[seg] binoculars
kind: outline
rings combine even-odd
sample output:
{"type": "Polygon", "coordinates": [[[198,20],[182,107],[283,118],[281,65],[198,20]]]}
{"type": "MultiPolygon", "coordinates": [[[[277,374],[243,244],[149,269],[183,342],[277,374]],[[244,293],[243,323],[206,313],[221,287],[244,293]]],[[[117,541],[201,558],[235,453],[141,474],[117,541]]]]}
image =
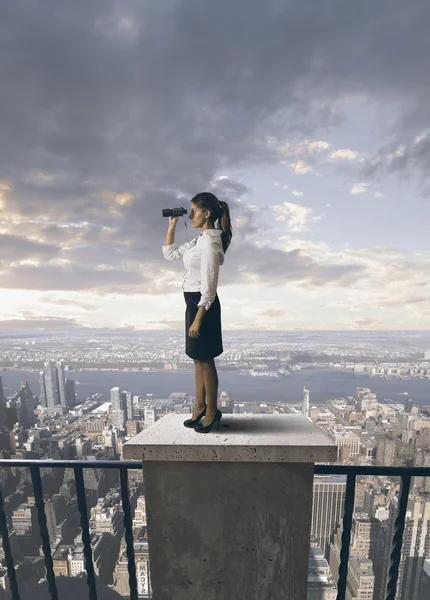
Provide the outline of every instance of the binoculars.
{"type": "Polygon", "coordinates": [[[174,217],[178,216],[182,216],[187,213],[187,209],[185,209],[182,207],[178,208],[172,208],[162,209],[162,216],[164,217],[168,217],[172,216],[174,217]]]}

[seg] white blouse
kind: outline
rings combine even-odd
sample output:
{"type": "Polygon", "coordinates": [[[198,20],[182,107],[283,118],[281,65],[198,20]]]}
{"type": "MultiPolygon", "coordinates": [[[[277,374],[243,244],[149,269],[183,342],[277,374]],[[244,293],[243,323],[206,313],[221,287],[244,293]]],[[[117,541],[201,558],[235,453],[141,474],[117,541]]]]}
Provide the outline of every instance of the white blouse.
{"type": "Polygon", "coordinates": [[[207,229],[191,241],[179,246],[174,244],[162,246],[164,256],[167,260],[171,260],[183,258],[183,262],[186,270],[182,286],[183,292],[201,292],[201,298],[197,306],[204,306],[207,312],[216,297],[219,271],[219,266],[224,263],[224,254],[221,237],[222,233],[222,229],[207,229]]]}

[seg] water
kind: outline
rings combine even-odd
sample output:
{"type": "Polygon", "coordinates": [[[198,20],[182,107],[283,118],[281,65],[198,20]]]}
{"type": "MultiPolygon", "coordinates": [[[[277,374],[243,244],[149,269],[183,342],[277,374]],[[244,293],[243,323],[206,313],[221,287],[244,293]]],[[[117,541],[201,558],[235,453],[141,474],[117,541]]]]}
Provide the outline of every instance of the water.
{"type": "MultiPolygon", "coordinates": [[[[410,397],[416,405],[430,404],[430,380],[424,379],[401,380],[396,378],[384,379],[376,378],[330,369],[315,369],[292,372],[291,377],[260,377],[242,376],[236,372],[218,370],[219,384],[219,391],[229,391],[235,403],[246,402],[301,402],[304,387],[310,389],[310,403],[324,404],[328,399],[345,397],[354,394],[357,387],[369,387],[379,400],[388,399],[403,403],[406,397],[410,397]]],[[[184,392],[195,396],[195,384],[194,373],[160,372],[117,372],[109,371],[97,372],[93,371],[79,372],[68,371],[65,375],[80,383],[75,386],[79,399],[84,399],[96,393],[103,393],[109,400],[109,389],[115,386],[139,395],[153,394],[157,398],[166,398],[173,392],[184,392]]],[[[27,380],[34,393],[39,394],[38,373],[22,371],[0,371],[6,396],[18,388],[21,380],[27,380]]]]}

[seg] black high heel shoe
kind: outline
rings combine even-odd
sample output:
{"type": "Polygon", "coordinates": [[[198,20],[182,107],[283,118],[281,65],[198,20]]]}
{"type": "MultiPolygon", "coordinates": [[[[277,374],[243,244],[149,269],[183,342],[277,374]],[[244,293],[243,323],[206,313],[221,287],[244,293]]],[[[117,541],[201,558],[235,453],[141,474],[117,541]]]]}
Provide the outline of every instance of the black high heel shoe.
{"type": "Polygon", "coordinates": [[[206,405],[205,407],[198,417],[195,419],[189,419],[183,422],[184,426],[186,427],[193,428],[198,425],[201,419],[206,413],[206,405]]]}
{"type": "Polygon", "coordinates": [[[212,421],[206,426],[200,424],[195,427],[195,431],[201,433],[207,433],[211,431],[212,426],[216,423],[217,425],[217,431],[219,431],[220,420],[221,420],[222,415],[221,411],[217,410],[217,412],[214,417],[212,421]]]}

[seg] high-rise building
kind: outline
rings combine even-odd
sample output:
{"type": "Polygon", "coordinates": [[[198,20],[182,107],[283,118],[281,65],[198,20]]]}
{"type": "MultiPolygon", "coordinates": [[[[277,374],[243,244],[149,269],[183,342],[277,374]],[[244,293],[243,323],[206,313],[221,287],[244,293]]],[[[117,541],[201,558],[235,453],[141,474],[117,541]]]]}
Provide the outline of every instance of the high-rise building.
{"type": "Polygon", "coordinates": [[[388,466],[393,466],[395,461],[396,441],[397,440],[386,437],[381,437],[377,439],[376,463],[379,465],[388,466]]]}
{"type": "Polygon", "coordinates": [[[0,426],[4,424],[6,420],[6,399],[4,393],[2,378],[0,375],[0,426]]]}
{"type": "Polygon", "coordinates": [[[44,368],[45,385],[46,393],[46,403],[48,410],[53,408],[60,403],[59,400],[59,395],[57,385],[57,373],[55,365],[48,361],[46,361],[44,368]]]}
{"type": "Polygon", "coordinates": [[[16,402],[17,413],[18,423],[22,425],[26,428],[32,425],[35,421],[34,409],[35,407],[35,402],[33,398],[33,395],[29,386],[28,381],[21,381],[20,386],[19,396],[16,402]]]}
{"type": "Polygon", "coordinates": [[[346,476],[339,475],[314,476],[313,491],[312,519],[311,528],[311,536],[317,541],[318,545],[322,550],[327,559],[329,555],[329,545],[332,537],[342,522],[346,487],[346,476]]]}
{"type": "Polygon", "coordinates": [[[61,361],[57,361],[56,369],[57,371],[57,388],[59,396],[59,402],[62,407],[67,407],[67,401],[65,381],[64,368],[63,361],[59,360],[61,361]]]}
{"type": "Polygon", "coordinates": [[[22,503],[13,511],[12,518],[12,524],[13,530],[17,532],[17,534],[23,534],[29,532],[36,531],[37,519],[36,507],[27,503],[22,503]]]}
{"type": "Polygon", "coordinates": [[[112,423],[118,430],[123,431],[125,430],[125,413],[122,409],[118,411],[112,411],[112,423]]]}
{"type": "Polygon", "coordinates": [[[65,380],[66,398],[66,402],[68,407],[70,408],[74,407],[76,403],[76,399],[75,382],[74,380],[67,378],[65,380]]]}
{"type": "MultiPolygon", "coordinates": [[[[139,598],[147,598],[151,597],[152,591],[150,577],[149,554],[148,545],[147,541],[134,542],[137,586],[139,598]]],[[[116,591],[123,596],[130,596],[129,580],[126,551],[123,545],[121,547],[121,555],[117,563],[114,576],[115,586],[116,591]]]]}
{"type": "MultiPolygon", "coordinates": [[[[346,598],[360,600],[371,600],[380,596],[374,595],[376,560],[379,570],[381,565],[380,556],[380,547],[381,541],[379,524],[376,519],[369,519],[365,513],[356,513],[352,525],[350,555],[348,567],[346,598]]],[[[342,530],[340,526],[330,545],[330,566],[334,579],[338,583],[339,575],[342,530]]]]}
{"type": "Polygon", "coordinates": [[[376,395],[368,388],[363,388],[357,387],[356,390],[355,397],[356,405],[357,409],[361,412],[370,409],[376,405],[377,401],[376,395]]]}
{"type": "MultiPolygon", "coordinates": [[[[424,561],[430,557],[430,501],[419,496],[409,496],[406,516],[397,587],[396,599],[401,600],[423,600],[420,594],[421,580],[424,575],[424,561]]],[[[386,591],[391,560],[392,541],[394,533],[394,527],[398,509],[398,497],[394,497],[391,501],[384,548],[382,586],[382,591],[386,591]]]]}
{"type": "Polygon", "coordinates": [[[348,568],[347,589],[346,597],[355,599],[356,600],[372,600],[374,594],[375,576],[371,560],[363,557],[351,556],[349,562],[348,568]]]}
{"type": "Polygon", "coordinates": [[[141,430],[141,426],[139,421],[135,420],[131,421],[127,421],[126,424],[126,435],[132,437],[136,436],[140,431],[141,430]]]}
{"type": "Polygon", "coordinates": [[[119,387],[118,386],[114,386],[114,387],[110,389],[110,399],[112,406],[112,411],[119,410],[121,410],[122,406],[121,405],[121,392],[119,387]]]}
{"type": "Polygon", "coordinates": [[[338,450],[337,460],[341,460],[341,452],[343,448],[347,448],[349,453],[349,457],[357,456],[360,454],[361,440],[359,436],[352,431],[337,431],[331,430],[327,432],[336,445],[338,450]]]}
{"type": "Polygon", "coordinates": [[[308,570],[307,600],[336,600],[337,596],[337,587],[334,582],[329,565],[317,543],[311,540],[310,546],[308,570]]]}
{"type": "Polygon", "coordinates": [[[147,525],[146,508],[146,504],[145,497],[146,496],[142,495],[137,498],[137,505],[135,511],[135,515],[133,519],[133,528],[139,528],[143,527],[147,525]]]}
{"type": "Polygon", "coordinates": [[[39,374],[39,386],[40,390],[39,397],[39,404],[44,407],[48,407],[47,406],[46,387],[44,371],[40,371],[39,374]]]}
{"type": "Polygon", "coordinates": [[[134,416],[134,410],[132,393],[124,390],[121,394],[121,408],[125,414],[125,421],[129,421],[133,420],[134,416]]]}
{"type": "Polygon", "coordinates": [[[406,398],[404,404],[405,413],[411,413],[411,411],[413,407],[413,400],[410,398],[406,398]]]}
{"type": "Polygon", "coordinates": [[[157,412],[155,408],[151,408],[147,406],[144,409],[144,417],[145,425],[147,425],[155,423],[157,419],[157,412]]]}
{"type": "Polygon", "coordinates": [[[114,386],[110,391],[111,406],[112,414],[112,422],[117,429],[124,430],[125,424],[125,412],[123,409],[123,403],[122,392],[118,386],[114,386]]]}
{"type": "MultiPolygon", "coordinates": [[[[413,458],[413,466],[420,467],[430,467],[430,449],[417,449],[416,453],[413,458]]],[[[422,493],[430,493],[430,476],[426,477],[414,477],[412,480],[412,489],[417,492],[422,493]]]]}
{"type": "Polygon", "coordinates": [[[309,398],[310,394],[309,390],[305,387],[303,390],[302,412],[303,416],[309,417],[309,398]]]}

